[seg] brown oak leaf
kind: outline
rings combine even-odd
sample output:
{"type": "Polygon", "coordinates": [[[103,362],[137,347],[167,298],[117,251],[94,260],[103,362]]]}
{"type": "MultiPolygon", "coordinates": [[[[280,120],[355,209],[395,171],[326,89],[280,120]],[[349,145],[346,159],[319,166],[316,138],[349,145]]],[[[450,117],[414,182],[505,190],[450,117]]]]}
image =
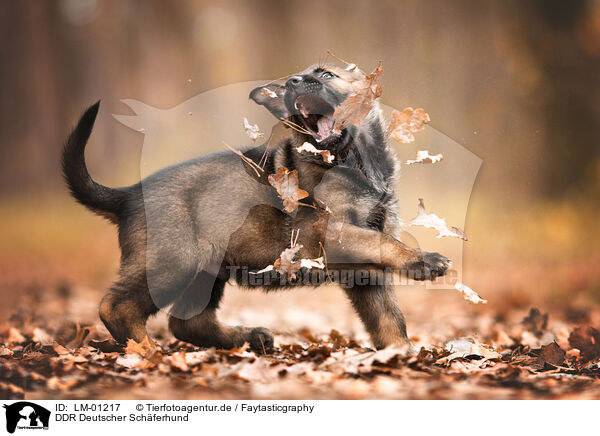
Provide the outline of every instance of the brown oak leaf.
{"type": "Polygon", "coordinates": [[[309,193],[299,188],[298,175],[298,171],[294,170],[290,171],[286,168],[278,168],[276,174],[271,174],[268,178],[269,182],[277,191],[283,202],[285,211],[290,213],[297,209],[299,204],[299,200],[308,197],[309,193]]]}
{"type": "Polygon", "coordinates": [[[414,109],[411,107],[406,107],[403,111],[393,110],[391,114],[392,119],[388,127],[388,132],[396,141],[403,143],[410,143],[415,140],[414,133],[421,131],[424,129],[426,123],[430,122],[430,116],[421,108],[414,109]]]}
{"type": "Polygon", "coordinates": [[[379,65],[371,74],[367,75],[362,79],[352,82],[352,87],[354,92],[335,109],[333,116],[335,120],[334,131],[339,132],[351,125],[359,126],[369,113],[373,107],[374,101],[382,95],[382,88],[377,82],[383,71],[382,65],[379,65]]]}
{"type": "Polygon", "coordinates": [[[141,342],[139,343],[132,339],[128,339],[126,346],[124,350],[126,354],[139,354],[140,356],[144,356],[156,348],[156,345],[150,340],[148,336],[145,336],[141,342]]]}

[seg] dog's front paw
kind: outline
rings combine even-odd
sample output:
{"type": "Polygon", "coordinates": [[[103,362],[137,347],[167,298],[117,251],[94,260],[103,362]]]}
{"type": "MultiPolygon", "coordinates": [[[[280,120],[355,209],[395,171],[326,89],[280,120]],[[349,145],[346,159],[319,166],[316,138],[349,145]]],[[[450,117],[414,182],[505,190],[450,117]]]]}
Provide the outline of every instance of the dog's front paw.
{"type": "Polygon", "coordinates": [[[249,335],[248,341],[252,350],[258,353],[262,353],[267,354],[273,351],[274,342],[274,338],[273,334],[269,329],[262,327],[257,327],[250,330],[249,335]]]}
{"type": "Polygon", "coordinates": [[[420,260],[414,262],[408,266],[408,277],[421,281],[426,280],[435,280],[435,278],[445,275],[451,263],[449,259],[439,253],[431,252],[422,252],[420,255],[420,260]]]}

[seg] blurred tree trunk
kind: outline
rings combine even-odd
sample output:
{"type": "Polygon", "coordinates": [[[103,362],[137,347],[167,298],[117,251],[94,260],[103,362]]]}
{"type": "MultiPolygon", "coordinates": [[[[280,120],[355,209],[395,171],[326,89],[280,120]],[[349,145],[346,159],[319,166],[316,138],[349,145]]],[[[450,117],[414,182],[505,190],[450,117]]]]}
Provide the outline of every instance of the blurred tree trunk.
{"type": "Polygon", "coordinates": [[[600,156],[600,105],[598,99],[600,95],[600,80],[598,73],[600,66],[600,52],[590,50],[586,43],[585,38],[600,38],[600,30],[594,34],[588,34],[586,25],[599,11],[593,8],[593,2],[585,0],[538,0],[534,2],[524,2],[521,26],[524,38],[540,67],[543,74],[545,96],[542,107],[546,143],[541,156],[543,162],[542,185],[545,194],[551,196],[568,194],[580,190],[588,190],[586,184],[591,181],[600,156]]]}

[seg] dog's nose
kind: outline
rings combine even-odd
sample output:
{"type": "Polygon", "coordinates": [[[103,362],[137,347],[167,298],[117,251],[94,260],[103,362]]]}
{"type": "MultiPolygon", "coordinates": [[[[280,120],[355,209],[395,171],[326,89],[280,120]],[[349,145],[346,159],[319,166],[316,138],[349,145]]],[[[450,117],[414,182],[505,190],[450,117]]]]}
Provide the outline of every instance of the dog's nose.
{"type": "Polygon", "coordinates": [[[303,80],[302,76],[294,75],[296,76],[293,76],[289,79],[288,80],[286,84],[288,85],[295,86],[299,85],[303,80]]]}

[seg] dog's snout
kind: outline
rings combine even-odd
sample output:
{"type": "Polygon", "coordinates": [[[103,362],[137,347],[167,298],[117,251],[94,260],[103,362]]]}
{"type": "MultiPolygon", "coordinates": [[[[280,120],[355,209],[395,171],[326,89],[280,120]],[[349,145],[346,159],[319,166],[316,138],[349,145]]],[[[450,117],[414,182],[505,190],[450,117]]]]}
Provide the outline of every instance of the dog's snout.
{"type": "Polygon", "coordinates": [[[298,86],[303,80],[303,77],[298,75],[294,75],[287,81],[286,85],[294,86],[298,86]]]}

